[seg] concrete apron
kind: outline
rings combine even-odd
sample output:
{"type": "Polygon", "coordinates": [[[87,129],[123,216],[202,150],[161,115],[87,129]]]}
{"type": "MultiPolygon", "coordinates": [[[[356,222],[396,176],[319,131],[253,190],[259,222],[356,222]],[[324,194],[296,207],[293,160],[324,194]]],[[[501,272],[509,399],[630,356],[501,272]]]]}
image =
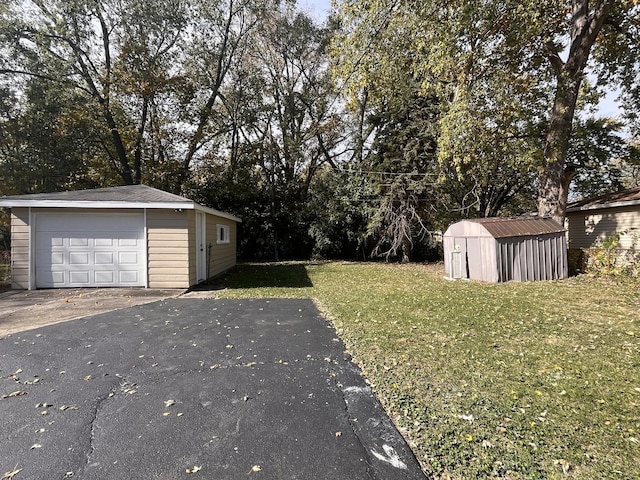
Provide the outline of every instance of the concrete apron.
{"type": "Polygon", "coordinates": [[[185,290],[171,289],[118,288],[79,288],[71,289],[12,290],[0,294],[0,338],[10,334],[74,319],[111,311],[179,296],[185,290]]]}

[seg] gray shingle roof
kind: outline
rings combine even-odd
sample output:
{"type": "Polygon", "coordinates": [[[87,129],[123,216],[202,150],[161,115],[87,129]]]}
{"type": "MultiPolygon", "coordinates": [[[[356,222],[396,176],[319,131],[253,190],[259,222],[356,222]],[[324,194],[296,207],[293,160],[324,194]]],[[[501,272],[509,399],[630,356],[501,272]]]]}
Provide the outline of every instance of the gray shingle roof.
{"type": "Polygon", "coordinates": [[[144,203],[153,203],[157,202],[166,203],[178,202],[176,203],[192,202],[191,200],[177,195],[144,185],[129,185],[122,186],[94,189],[48,193],[8,196],[0,197],[0,200],[18,200],[41,201],[66,201],[70,202],[79,201],[87,201],[91,202],[100,201],[110,201],[144,203]]]}
{"type": "Polygon", "coordinates": [[[148,208],[193,209],[206,212],[241,223],[241,219],[231,214],[200,205],[187,198],[144,185],[132,185],[95,189],[24,195],[0,196],[0,207],[56,207],[67,208],[72,207],[93,209],[110,208],[122,208],[127,209],[148,208]]]}

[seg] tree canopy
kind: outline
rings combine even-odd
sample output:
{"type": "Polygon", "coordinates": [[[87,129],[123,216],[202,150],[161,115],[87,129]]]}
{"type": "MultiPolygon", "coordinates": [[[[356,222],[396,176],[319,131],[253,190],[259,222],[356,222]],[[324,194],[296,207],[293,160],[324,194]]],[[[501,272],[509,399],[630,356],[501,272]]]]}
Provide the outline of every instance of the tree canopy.
{"type": "Polygon", "coordinates": [[[640,7],[634,0],[454,1],[445,3],[428,0],[341,0],[323,24],[315,23],[290,0],[158,0],[8,0],[0,6],[0,195],[142,183],[192,197],[196,201],[243,217],[239,248],[244,256],[279,258],[326,256],[408,260],[431,257],[434,234],[460,218],[537,212],[562,219],[568,197],[589,196],[639,183],[640,7]],[[603,93],[619,91],[622,114],[618,119],[599,118],[592,112],[603,93]]]}

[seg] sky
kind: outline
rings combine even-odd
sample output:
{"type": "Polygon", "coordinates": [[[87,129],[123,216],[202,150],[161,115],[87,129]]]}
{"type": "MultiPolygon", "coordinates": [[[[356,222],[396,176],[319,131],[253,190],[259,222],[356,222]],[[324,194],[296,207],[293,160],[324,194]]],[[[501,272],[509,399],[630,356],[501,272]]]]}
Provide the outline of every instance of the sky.
{"type": "Polygon", "coordinates": [[[305,12],[310,14],[313,19],[320,22],[324,21],[331,9],[331,0],[297,0],[297,4],[299,9],[305,12]]]}

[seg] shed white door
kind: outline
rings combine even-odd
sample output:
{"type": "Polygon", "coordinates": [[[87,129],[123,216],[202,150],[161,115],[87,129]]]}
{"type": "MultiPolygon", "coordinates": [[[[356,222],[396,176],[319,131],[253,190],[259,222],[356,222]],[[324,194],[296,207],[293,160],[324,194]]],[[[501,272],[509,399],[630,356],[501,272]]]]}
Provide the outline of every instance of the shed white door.
{"type": "Polygon", "coordinates": [[[144,237],[144,218],[142,214],[113,214],[97,213],[95,214],[38,214],[36,221],[35,246],[35,268],[36,288],[145,286],[144,237]]]}

